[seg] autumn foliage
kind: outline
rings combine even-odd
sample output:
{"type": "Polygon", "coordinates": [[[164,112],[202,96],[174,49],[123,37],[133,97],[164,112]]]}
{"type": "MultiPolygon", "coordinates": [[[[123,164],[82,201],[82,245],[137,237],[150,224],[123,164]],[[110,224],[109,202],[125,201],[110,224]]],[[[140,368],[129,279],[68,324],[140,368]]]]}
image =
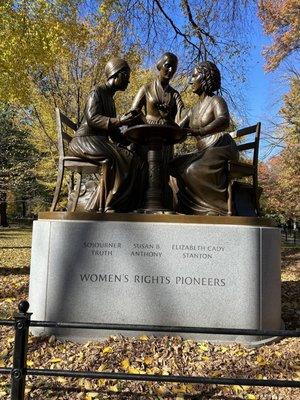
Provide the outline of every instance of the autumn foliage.
{"type": "Polygon", "coordinates": [[[260,0],[259,5],[259,13],[265,32],[273,38],[273,42],[270,46],[266,48],[264,53],[267,61],[266,68],[269,71],[273,70],[290,54],[300,48],[300,40],[299,36],[300,28],[300,5],[299,0],[260,0]]]}
{"type": "MultiPolygon", "coordinates": [[[[280,153],[264,163],[260,164],[260,183],[264,190],[262,199],[265,212],[273,214],[279,213],[287,217],[299,216],[300,211],[299,207],[300,191],[300,154],[299,150],[300,140],[300,77],[296,70],[289,72],[289,83],[290,87],[289,92],[284,95],[283,100],[284,104],[280,111],[283,122],[276,127],[273,134],[281,149],[280,153]]],[[[285,58],[300,49],[300,4],[298,0],[260,0],[259,5],[259,16],[261,20],[266,34],[270,35],[273,39],[273,43],[265,49],[264,53],[266,60],[266,70],[269,71],[275,70],[285,58]]]]}
{"type": "Polygon", "coordinates": [[[300,81],[299,77],[295,75],[290,80],[290,90],[284,97],[284,105],[280,112],[283,119],[283,124],[277,128],[277,138],[282,141],[283,148],[281,152],[264,163],[261,163],[259,168],[260,176],[260,184],[263,188],[263,205],[265,212],[272,214],[279,213],[287,217],[298,216],[300,213],[299,203],[300,195],[300,104],[300,81]]]}
{"type": "MultiPolygon", "coordinates": [[[[104,66],[110,57],[119,55],[125,57],[133,70],[139,67],[141,59],[137,45],[125,46],[124,41],[116,22],[112,21],[108,12],[104,7],[95,7],[90,11],[85,1],[57,0],[50,1],[44,0],[19,0],[0,3],[0,97],[3,102],[13,105],[18,111],[15,116],[15,122],[21,131],[26,130],[29,139],[39,157],[34,172],[38,180],[49,193],[53,191],[56,178],[57,153],[57,143],[54,108],[58,107],[76,123],[80,121],[83,111],[84,103],[88,93],[94,85],[104,81],[104,66]]],[[[126,100],[129,105],[131,98],[141,83],[132,79],[130,90],[126,92],[126,100]]],[[[118,111],[125,106],[118,103],[118,111]]],[[[133,74],[141,79],[141,74],[133,74]]]]}

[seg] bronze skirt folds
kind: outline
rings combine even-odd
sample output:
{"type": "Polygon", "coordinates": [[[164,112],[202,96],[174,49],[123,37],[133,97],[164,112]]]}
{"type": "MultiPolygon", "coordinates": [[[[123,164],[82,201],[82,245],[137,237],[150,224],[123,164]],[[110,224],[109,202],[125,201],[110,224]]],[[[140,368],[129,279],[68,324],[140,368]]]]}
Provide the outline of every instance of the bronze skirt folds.
{"type": "Polygon", "coordinates": [[[105,210],[113,210],[121,212],[127,212],[133,210],[140,205],[137,203],[138,195],[143,177],[143,171],[142,164],[139,158],[126,148],[120,147],[113,143],[106,137],[93,135],[94,136],[80,136],[74,137],[70,143],[68,151],[68,155],[99,161],[108,160],[107,167],[103,168],[99,165],[99,173],[103,173],[103,179],[104,183],[102,189],[98,186],[85,206],[86,210],[104,211],[105,210]]]}
{"type": "Polygon", "coordinates": [[[227,200],[227,189],[228,185],[227,172],[227,162],[230,160],[238,160],[238,149],[233,139],[228,134],[224,134],[215,144],[203,150],[175,157],[170,164],[171,173],[177,180],[178,191],[177,194],[178,212],[189,214],[203,214],[212,213],[220,215],[226,215],[228,211],[227,200]]]}

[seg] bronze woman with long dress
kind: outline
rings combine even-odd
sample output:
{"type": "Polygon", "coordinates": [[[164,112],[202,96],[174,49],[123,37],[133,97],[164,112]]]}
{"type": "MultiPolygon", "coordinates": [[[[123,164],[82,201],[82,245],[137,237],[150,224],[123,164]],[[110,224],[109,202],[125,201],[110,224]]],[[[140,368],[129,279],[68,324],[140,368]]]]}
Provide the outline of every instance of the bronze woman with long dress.
{"type": "Polygon", "coordinates": [[[179,121],[183,107],[183,103],[179,93],[172,87],[169,84],[177,69],[178,61],[177,57],[172,53],[165,53],[156,64],[159,73],[157,79],[149,83],[142,86],[139,90],[132,104],[131,110],[144,111],[146,121],[150,124],[154,124],[173,125],[174,123],[179,121]]]}
{"type": "Polygon", "coordinates": [[[228,211],[227,204],[227,188],[228,184],[227,173],[227,161],[238,159],[238,150],[233,138],[223,131],[229,126],[230,118],[227,104],[223,98],[215,94],[221,87],[221,75],[215,64],[207,61],[201,63],[194,69],[191,81],[192,91],[199,96],[199,101],[188,113],[180,125],[184,127],[188,127],[197,141],[197,151],[177,157],[171,162],[171,174],[177,178],[178,194],[178,211],[189,214],[201,214],[226,215],[228,211]]]}
{"type": "MultiPolygon", "coordinates": [[[[131,107],[131,111],[144,112],[144,119],[147,124],[173,125],[180,120],[184,106],[180,95],[169,83],[177,70],[178,58],[172,53],[166,52],[159,60],[156,65],[159,72],[157,77],[154,81],[144,85],[140,88],[135,98],[131,107]]],[[[169,161],[173,158],[173,146],[165,146],[162,158],[162,167],[166,172],[166,178],[164,183],[163,181],[165,204],[172,206],[173,201],[171,190],[168,185],[167,173],[169,161]]],[[[147,160],[147,146],[134,145],[133,149],[143,160],[147,160]]]]}
{"type": "Polygon", "coordinates": [[[68,154],[96,161],[108,160],[109,167],[103,173],[104,185],[98,186],[85,205],[85,210],[106,211],[120,211],[124,212],[133,210],[136,206],[135,201],[136,197],[131,195],[136,191],[139,186],[139,177],[140,163],[137,157],[131,152],[124,147],[117,146],[117,143],[122,143],[123,139],[120,132],[119,127],[128,124],[132,119],[131,115],[126,115],[118,118],[116,114],[115,103],[113,97],[117,90],[124,91],[127,87],[129,82],[130,68],[125,60],[118,58],[114,58],[108,62],[105,68],[105,72],[107,79],[106,84],[96,86],[91,92],[88,97],[85,108],[83,118],[74,138],[71,142],[69,146],[68,154]],[[105,193],[100,193],[103,188],[105,193]]]}

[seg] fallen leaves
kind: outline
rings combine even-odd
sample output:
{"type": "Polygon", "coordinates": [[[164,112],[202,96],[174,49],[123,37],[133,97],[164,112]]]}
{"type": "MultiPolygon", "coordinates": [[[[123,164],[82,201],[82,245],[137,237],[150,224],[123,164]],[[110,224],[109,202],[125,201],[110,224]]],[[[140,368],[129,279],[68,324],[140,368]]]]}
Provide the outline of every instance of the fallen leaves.
{"type": "Polygon", "coordinates": [[[16,310],[16,305],[21,298],[26,298],[28,293],[29,273],[31,237],[31,230],[27,228],[20,229],[6,229],[1,231],[0,248],[0,317],[5,319],[13,316],[16,310]]]}
{"type": "Polygon", "coordinates": [[[60,358],[53,358],[48,361],[48,362],[52,364],[53,363],[59,363],[63,360],[60,358]]]}
{"type": "Polygon", "coordinates": [[[119,390],[119,385],[117,384],[115,385],[113,385],[109,386],[109,390],[112,392],[118,392],[119,390]]]}
{"type": "Polygon", "coordinates": [[[0,255],[0,268],[7,269],[13,268],[17,270],[20,268],[28,267],[30,263],[31,241],[32,234],[31,229],[27,228],[21,228],[19,229],[9,229],[1,230],[0,255]]]}
{"type": "Polygon", "coordinates": [[[139,335],[139,340],[145,341],[149,340],[149,337],[145,335],[141,335],[140,337],[139,335]]]}
{"type": "Polygon", "coordinates": [[[259,355],[260,356],[257,356],[255,363],[256,364],[260,366],[263,366],[267,364],[267,362],[263,357],[259,355]]]}
{"type": "Polygon", "coordinates": [[[90,400],[95,399],[98,395],[98,393],[96,392],[90,392],[86,393],[86,400],[90,400]]]}
{"type": "Polygon", "coordinates": [[[209,348],[208,343],[200,343],[198,346],[198,350],[201,352],[208,352],[209,350],[209,348]]]}
{"type": "Polygon", "coordinates": [[[102,350],[103,355],[104,354],[111,353],[113,351],[112,348],[113,347],[108,346],[106,347],[102,350]]]}
{"type": "MultiPolygon", "coordinates": [[[[183,339],[179,337],[155,337],[142,334],[136,338],[131,337],[113,336],[101,342],[74,343],[69,341],[63,342],[56,339],[54,335],[48,338],[29,337],[29,350],[27,366],[31,368],[71,369],[76,371],[123,372],[134,374],[211,376],[209,377],[233,377],[261,379],[285,379],[300,380],[299,340],[287,339],[259,348],[250,348],[237,344],[214,344],[183,339]]],[[[191,398],[206,400],[225,400],[229,399],[258,400],[276,399],[289,400],[298,400],[300,392],[295,389],[253,387],[236,385],[230,386],[202,385],[129,381],[119,381],[108,379],[79,379],[60,377],[28,377],[26,387],[28,400],[68,400],[136,399],[143,400],[181,400],[191,398]]],[[[7,259],[0,269],[0,317],[11,318],[15,312],[18,301],[27,297],[28,285],[28,258],[24,257],[13,271],[13,259],[7,259]]],[[[283,304],[284,318],[290,328],[295,329],[297,321],[297,309],[299,302],[298,290],[300,277],[296,267],[298,260],[296,254],[289,251],[287,265],[284,258],[283,304]]],[[[10,366],[12,362],[13,346],[13,331],[7,327],[0,327],[0,367],[10,366]]],[[[9,399],[9,377],[0,377],[0,399],[9,399]]],[[[22,241],[19,236],[17,245],[22,246],[22,241]]],[[[29,240],[30,232],[26,231],[26,236],[29,240]]],[[[6,246],[10,243],[7,237],[6,246]]]]}
{"type": "Polygon", "coordinates": [[[247,400],[255,400],[258,398],[253,394],[247,394],[246,397],[247,400]]]}
{"type": "Polygon", "coordinates": [[[123,360],[122,359],[121,365],[122,367],[125,371],[128,370],[128,369],[130,365],[129,359],[127,358],[123,360]]]}

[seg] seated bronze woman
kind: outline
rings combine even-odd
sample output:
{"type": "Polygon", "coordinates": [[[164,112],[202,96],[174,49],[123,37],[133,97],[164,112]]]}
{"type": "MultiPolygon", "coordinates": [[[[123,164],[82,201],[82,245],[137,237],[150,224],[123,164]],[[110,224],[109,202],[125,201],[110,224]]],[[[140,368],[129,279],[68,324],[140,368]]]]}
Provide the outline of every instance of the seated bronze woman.
{"type": "Polygon", "coordinates": [[[146,122],[149,124],[154,124],[173,125],[176,120],[176,123],[183,108],[183,104],[179,93],[169,84],[177,69],[178,60],[175,54],[167,52],[163,54],[161,58],[158,61],[156,66],[159,72],[157,79],[150,83],[143,85],[138,92],[132,104],[131,110],[135,110],[140,111],[144,110],[146,122]]]}
{"type": "MultiPolygon", "coordinates": [[[[176,72],[178,64],[178,59],[176,55],[167,51],[161,56],[156,65],[158,72],[157,78],[153,81],[142,86],[135,97],[130,110],[139,113],[143,113],[144,120],[147,124],[156,125],[175,125],[180,119],[184,106],[179,93],[170,84],[170,82],[176,72]]],[[[167,171],[169,162],[173,157],[173,146],[164,146],[162,157],[162,166],[163,170],[167,171]]],[[[171,190],[168,184],[169,177],[167,172],[163,183],[164,189],[164,203],[171,208],[173,202],[171,190]]],[[[131,148],[147,163],[147,146],[135,145],[131,148]]]]}
{"type": "Polygon", "coordinates": [[[113,58],[107,64],[105,68],[105,73],[108,81],[104,84],[95,86],[88,96],[82,120],[76,135],[72,140],[69,146],[68,155],[79,157],[98,162],[107,158],[110,167],[103,170],[99,166],[99,173],[103,174],[104,185],[99,185],[87,200],[85,206],[85,210],[92,211],[110,212],[114,211],[123,212],[131,211],[137,207],[137,193],[140,185],[141,173],[141,164],[138,158],[125,147],[119,147],[116,143],[128,145],[124,141],[119,128],[130,123],[134,118],[130,113],[121,117],[117,116],[115,107],[114,96],[117,91],[124,91],[129,84],[130,72],[129,66],[125,60],[118,58],[113,58]]]}
{"type": "Polygon", "coordinates": [[[178,204],[177,211],[188,214],[226,215],[228,211],[227,202],[227,188],[228,184],[227,173],[227,161],[238,159],[238,149],[230,135],[224,132],[230,122],[230,117],[227,105],[224,99],[215,93],[221,88],[221,77],[218,68],[211,62],[201,62],[194,70],[191,80],[192,91],[199,96],[199,101],[187,114],[179,125],[189,128],[191,133],[197,140],[197,151],[174,158],[171,163],[171,173],[177,180],[178,190],[177,195],[178,204]]]}

